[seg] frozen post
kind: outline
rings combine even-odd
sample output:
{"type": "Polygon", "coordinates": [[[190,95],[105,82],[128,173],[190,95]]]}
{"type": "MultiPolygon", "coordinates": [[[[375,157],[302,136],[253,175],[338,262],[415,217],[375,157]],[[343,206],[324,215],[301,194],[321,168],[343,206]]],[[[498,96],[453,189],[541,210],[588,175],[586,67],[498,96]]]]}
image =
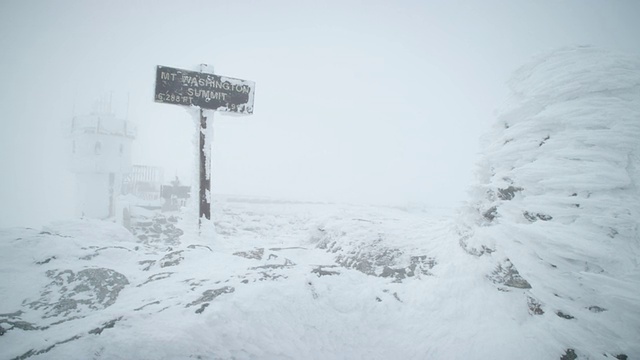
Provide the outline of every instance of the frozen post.
{"type": "MultiPolygon", "coordinates": [[[[211,144],[212,139],[207,139],[207,135],[210,131],[207,130],[207,117],[204,116],[204,110],[201,108],[199,109],[200,125],[198,130],[199,134],[199,191],[199,226],[201,226],[202,219],[204,216],[207,220],[211,220],[211,169],[212,165],[211,154],[211,147],[207,153],[206,148],[207,144],[211,144]]],[[[213,67],[206,64],[200,64],[200,72],[214,74],[213,67]]],[[[213,126],[213,117],[211,114],[211,126],[213,126]]]]}
{"type": "Polygon", "coordinates": [[[199,133],[199,227],[202,223],[202,217],[211,220],[211,139],[207,139],[207,133],[211,133],[209,128],[213,124],[207,124],[207,117],[204,113],[204,109],[226,112],[235,115],[249,115],[253,113],[255,82],[226,77],[213,74],[213,68],[205,64],[201,64],[198,72],[161,66],[157,66],[156,78],[155,97],[156,102],[187,106],[191,108],[198,107],[199,113],[198,129],[199,133]]]}
{"type": "Polygon", "coordinates": [[[200,159],[199,170],[200,181],[199,202],[199,223],[204,216],[209,221],[211,217],[211,208],[210,197],[207,196],[207,191],[211,192],[211,160],[207,158],[206,150],[205,147],[208,142],[206,141],[207,127],[207,117],[204,116],[202,108],[199,111],[200,115],[199,144],[200,159]]]}

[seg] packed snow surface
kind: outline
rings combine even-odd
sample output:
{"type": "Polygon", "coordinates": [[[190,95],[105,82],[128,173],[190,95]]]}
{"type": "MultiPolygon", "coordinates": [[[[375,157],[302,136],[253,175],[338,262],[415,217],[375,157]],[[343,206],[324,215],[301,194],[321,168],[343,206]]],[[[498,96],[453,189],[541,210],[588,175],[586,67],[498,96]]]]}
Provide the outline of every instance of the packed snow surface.
{"type": "Polygon", "coordinates": [[[455,215],[430,209],[282,202],[246,198],[214,197],[214,232],[209,225],[199,235],[189,211],[179,214],[143,212],[128,230],[111,222],[84,219],[52,224],[42,229],[0,229],[0,359],[635,359],[640,358],[640,191],[640,60],[589,48],[569,48],[543,55],[517,71],[511,83],[513,96],[488,136],[470,201],[455,215]]]}

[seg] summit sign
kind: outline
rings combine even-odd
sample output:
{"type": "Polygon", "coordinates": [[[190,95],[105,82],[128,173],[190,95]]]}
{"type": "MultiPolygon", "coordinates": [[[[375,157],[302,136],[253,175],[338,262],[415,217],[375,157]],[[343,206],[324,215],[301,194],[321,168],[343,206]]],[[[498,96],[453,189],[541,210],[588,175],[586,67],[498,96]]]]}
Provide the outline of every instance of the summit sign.
{"type": "Polygon", "coordinates": [[[198,121],[197,132],[199,139],[199,215],[199,226],[202,226],[202,217],[211,220],[211,130],[213,113],[205,115],[205,109],[224,112],[237,115],[253,115],[253,109],[255,85],[253,81],[242,80],[213,74],[213,68],[206,64],[200,64],[200,72],[162,66],[157,66],[154,102],[179,105],[198,108],[199,116],[193,111],[188,111],[194,115],[194,120],[198,121]]]}
{"type": "Polygon", "coordinates": [[[155,97],[156,102],[187,106],[196,106],[201,108],[245,115],[253,114],[253,106],[255,86],[255,82],[206,73],[161,66],[157,66],[156,78],[155,97]]]}

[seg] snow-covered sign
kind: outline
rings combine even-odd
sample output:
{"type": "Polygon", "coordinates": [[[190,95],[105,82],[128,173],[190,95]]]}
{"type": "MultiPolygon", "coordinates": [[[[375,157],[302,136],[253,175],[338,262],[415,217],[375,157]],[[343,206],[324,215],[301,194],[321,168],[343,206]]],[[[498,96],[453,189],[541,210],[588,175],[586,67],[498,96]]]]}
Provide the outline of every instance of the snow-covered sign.
{"type": "Polygon", "coordinates": [[[156,102],[188,106],[197,106],[203,109],[208,109],[245,115],[249,115],[253,113],[255,82],[200,72],[186,70],[162,66],[157,66],[155,96],[156,102]]]}

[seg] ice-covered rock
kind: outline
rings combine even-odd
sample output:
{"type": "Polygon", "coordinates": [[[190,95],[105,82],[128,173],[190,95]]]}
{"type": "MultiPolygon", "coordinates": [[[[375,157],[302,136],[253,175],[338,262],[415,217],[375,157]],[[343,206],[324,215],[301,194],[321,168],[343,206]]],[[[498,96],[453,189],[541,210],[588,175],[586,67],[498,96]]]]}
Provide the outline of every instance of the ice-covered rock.
{"type": "Polygon", "coordinates": [[[45,273],[52,281],[42,289],[40,298],[27,304],[31,309],[44,311],[44,318],[60,316],[68,317],[75,313],[81,314],[87,311],[102,309],[114,304],[119,294],[129,282],[124,275],[112,269],[98,268],[89,268],[75,272],[71,270],[50,270],[45,273]]]}
{"type": "Polygon", "coordinates": [[[545,318],[557,315],[568,322],[558,323],[550,319],[549,333],[563,346],[579,356],[610,354],[615,351],[640,354],[640,310],[640,264],[640,73],[640,61],[638,57],[612,53],[588,47],[561,49],[541,56],[518,70],[510,82],[512,95],[491,132],[487,135],[478,172],[478,185],[473,189],[472,198],[463,213],[460,229],[460,244],[469,254],[494,258],[495,270],[487,276],[498,284],[528,289],[522,300],[534,296],[540,304],[533,307],[545,313],[545,318]],[[595,308],[608,310],[600,312],[589,311],[595,308]],[[501,261],[508,257],[508,267],[501,261]]]}
{"type": "Polygon", "coordinates": [[[357,219],[331,219],[313,228],[310,241],[317,247],[335,255],[334,261],[341,266],[359,271],[367,275],[394,279],[397,283],[408,277],[418,277],[431,274],[430,270],[438,264],[435,257],[425,254],[426,250],[420,248],[420,241],[410,242],[411,246],[404,244],[401,238],[406,235],[398,227],[402,227],[402,223],[398,221],[379,222],[356,218],[357,219]]]}

